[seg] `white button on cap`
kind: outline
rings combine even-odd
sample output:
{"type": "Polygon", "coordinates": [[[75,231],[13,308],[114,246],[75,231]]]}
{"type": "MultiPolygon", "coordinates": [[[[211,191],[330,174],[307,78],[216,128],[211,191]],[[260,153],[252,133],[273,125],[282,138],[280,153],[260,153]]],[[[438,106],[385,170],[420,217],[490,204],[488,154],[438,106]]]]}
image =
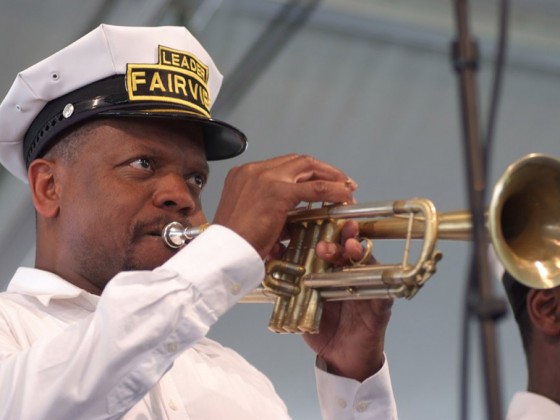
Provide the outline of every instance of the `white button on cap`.
{"type": "Polygon", "coordinates": [[[365,402],[361,402],[357,404],[356,408],[358,412],[365,412],[367,410],[368,406],[369,405],[365,402]]]}
{"type": "Polygon", "coordinates": [[[168,404],[170,409],[174,411],[177,411],[178,410],[178,406],[176,404],[173,400],[170,400],[168,404]]]}
{"type": "Polygon", "coordinates": [[[69,103],[68,105],[67,103],[63,109],[62,114],[64,118],[70,118],[73,114],[75,109],[73,104],[69,103]]]}
{"type": "Polygon", "coordinates": [[[340,408],[345,408],[347,407],[347,403],[344,398],[339,397],[337,400],[337,403],[340,408]]]}

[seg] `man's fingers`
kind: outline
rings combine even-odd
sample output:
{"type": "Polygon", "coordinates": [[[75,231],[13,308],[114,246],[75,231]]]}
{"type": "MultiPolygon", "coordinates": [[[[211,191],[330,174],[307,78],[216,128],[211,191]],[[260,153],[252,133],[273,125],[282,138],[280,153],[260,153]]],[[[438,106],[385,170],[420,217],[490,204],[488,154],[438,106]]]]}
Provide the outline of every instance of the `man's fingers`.
{"type": "Polygon", "coordinates": [[[341,243],[345,243],[348,239],[354,238],[355,239],[359,237],[360,236],[359,225],[357,221],[355,220],[349,220],[344,223],[341,233],[341,243]]]}
{"type": "Polygon", "coordinates": [[[374,263],[375,259],[368,248],[362,245],[362,243],[357,239],[349,238],[351,239],[346,240],[343,246],[341,245],[329,242],[321,241],[317,244],[316,250],[318,257],[328,262],[339,266],[348,265],[353,261],[358,261],[362,263],[374,263]]]}
{"type": "Polygon", "coordinates": [[[263,161],[263,167],[267,170],[273,170],[274,174],[283,174],[285,178],[282,179],[286,182],[293,182],[298,183],[316,180],[332,181],[345,183],[354,190],[357,188],[357,183],[341,170],[327,163],[318,160],[311,156],[305,155],[287,155],[281,157],[272,159],[267,161],[263,161]]]}
{"type": "Polygon", "coordinates": [[[318,256],[322,259],[333,264],[338,262],[343,259],[343,251],[341,246],[330,242],[321,241],[317,244],[316,251],[318,256]]]}
{"type": "Polygon", "coordinates": [[[287,214],[302,202],[354,203],[353,193],[358,186],[343,171],[309,156],[301,155],[286,155],[267,160],[245,164],[234,168],[228,173],[220,202],[214,218],[214,223],[228,227],[244,237],[264,257],[270,253],[275,242],[279,240],[287,214]],[[258,220],[257,226],[252,222],[258,220]]]}
{"type": "Polygon", "coordinates": [[[345,182],[340,182],[320,180],[315,181],[311,181],[292,184],[289,188],[293,190],[294,197],[301,202],[323,202],[340,203],[344,202],[349,203],[354,203],[356,202],[353,195],[354,187],[345,182]]]}

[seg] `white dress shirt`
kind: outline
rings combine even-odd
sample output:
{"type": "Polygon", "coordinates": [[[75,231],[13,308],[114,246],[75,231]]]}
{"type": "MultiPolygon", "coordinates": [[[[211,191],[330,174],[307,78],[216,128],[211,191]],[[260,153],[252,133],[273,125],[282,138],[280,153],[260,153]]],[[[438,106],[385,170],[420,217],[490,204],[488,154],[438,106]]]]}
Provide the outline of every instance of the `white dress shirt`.
{"type": "Polygon", "coordinates": [[[560,419],[560,405],[553,401],[543,396],[529,392],[517,392],[512,399],[509,406],[506,420],[555,420],[560,419]]]}
{"type": "MultiPolygon", "coordinates": [[[[208,420],[289,419],[288,410],[267,378],[235,352],[205,337],[211,325],[243,296],[263,279],[264,269],[261,259],[252,247],[236,234],[221,226],[213,226],[159,268],[152,271],[121,272],[109,282],[101,296],[92,295],[49,272],[21,267],[10,282],[7,292],[0,294],[0,419],[36,420],[115,419],[177,419],[208,420]]],[[[321,410],[325,419],[394,419],[397,415],[386,362],[380,372],[362,383],[316,370],[321,410]]]]}

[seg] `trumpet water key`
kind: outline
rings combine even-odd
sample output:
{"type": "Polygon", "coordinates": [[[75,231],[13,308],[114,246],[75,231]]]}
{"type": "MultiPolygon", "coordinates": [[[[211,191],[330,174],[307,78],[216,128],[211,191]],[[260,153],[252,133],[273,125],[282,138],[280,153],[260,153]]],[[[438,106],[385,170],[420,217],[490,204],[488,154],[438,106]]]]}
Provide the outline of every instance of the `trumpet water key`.
{"type": "MultiPolygon", "coordinates": [[[[465,210],[439,214],[430,200],[421,197],[407,200],[384,201],[349,205],[331,205],[318,208],[298,209],[289,213],[286,225],[290,238],[283,256],[266,264],[266,275],[260,286],[244,298],[242,302],[274,302],[274,308],[268,327],[273,331],[283,333],[317,332],[324,302],[331,300],[350,300],[395,297],[412,298],[436,270],[436,265],[443,255],[435,247],[438,239],[459,240],[471,240],[471,214],[465,210]],[[377,239],[404,239],[403,255],[399,262],[370,265],[355,263],[342,267],[333,267],[317,257],[315,251],[316,244],[321,240],[338,242],[344,222],[351,219],[358,221],[360,235],[368,240],[377,239]],[[422,240],[417,259],[413,264],[409,262],[411,242],[414,238],[422,240]]],[[[541,154],[531,154],[511,164],[504,173],[494,188],[486,219],[487,231],[497,255],[507,271],[526,286],[543,289],[560,285],[560,160],[541,154]]],[[[163,229],[162,235],[166,244],[176,247],[198,235],[206,226],[184,229],[181,225],[163,229]]]]}

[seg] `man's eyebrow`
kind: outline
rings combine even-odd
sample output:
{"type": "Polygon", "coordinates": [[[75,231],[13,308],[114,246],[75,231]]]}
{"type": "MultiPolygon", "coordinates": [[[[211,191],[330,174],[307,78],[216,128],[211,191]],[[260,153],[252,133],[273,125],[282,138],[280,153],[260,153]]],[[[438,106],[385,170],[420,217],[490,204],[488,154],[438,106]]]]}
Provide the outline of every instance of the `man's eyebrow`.
{"type": "Polygon", "coordinates": [[[198,162],[194,164],[195,166],[195,170],[196,170],[202,173],[207,177],[210,175],[210,168],[209,164],[205,161],[198,163],[198,162]]]}
{"type": "MultiPolygon", "coordinates": [[[[165,153],[165,148],[156,143],[157,144],[153,144],[137,143],[133,146],[131,146],[131,152],[144,153],[149,154],[156,155],[160,153],[165,153]]],[[[204,171],[208,174],[210,173],[210,167],[206,158],[199,158],[201,159],[192,160],[194,164],[200,167],[200,169],[204,171]]]]}

